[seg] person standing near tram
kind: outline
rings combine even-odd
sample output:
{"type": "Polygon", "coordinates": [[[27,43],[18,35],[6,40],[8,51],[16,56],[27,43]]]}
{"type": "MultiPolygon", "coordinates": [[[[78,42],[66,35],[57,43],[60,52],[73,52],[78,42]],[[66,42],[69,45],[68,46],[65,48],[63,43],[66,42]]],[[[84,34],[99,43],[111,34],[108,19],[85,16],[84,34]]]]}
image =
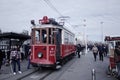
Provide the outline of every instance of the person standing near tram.
{"type": "Polygon", "coordinates": [[[115,47],[115,60],[118,71],[118,77],[120,80],[120,45],[119,45],[115,47]]]}
{"type": "Polygon", "coordinates": [[[21,54],[18,48],[15,48],[11,51],[10,56],[10,61],[11,59],[10,63],[11,62],[13,66],[13,74],[16,75],[16,63],[18,66],[18,73],[22,74],[20,73],[22,73],[21,70],[20,62],[21,60],[21,54]]]}
{"type": "Polygon", "coordinates": [[[31,49],[29,49],[28,58],[28,62],[27,69],[30,69],[30,63],[31,65],[30,61],[31,49]]]}
{"type": "Polygon", "coordinates": [[[77,49],[76,53],[78,56],[79,59],[81,55],[80,56],[81,46],[80,44],[77,45],[77,49]]]}

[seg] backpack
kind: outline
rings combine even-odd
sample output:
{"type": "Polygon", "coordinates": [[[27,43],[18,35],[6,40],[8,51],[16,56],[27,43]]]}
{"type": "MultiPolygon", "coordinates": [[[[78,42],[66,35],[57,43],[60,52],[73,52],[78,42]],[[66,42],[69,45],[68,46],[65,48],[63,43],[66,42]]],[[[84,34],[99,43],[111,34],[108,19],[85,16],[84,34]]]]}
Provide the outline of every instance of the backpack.
{"type": "Polygon", "coordinates": [[[12,51],[12,60],[17,60],[17,58],[18,52],[16,51],[12,51]]]}

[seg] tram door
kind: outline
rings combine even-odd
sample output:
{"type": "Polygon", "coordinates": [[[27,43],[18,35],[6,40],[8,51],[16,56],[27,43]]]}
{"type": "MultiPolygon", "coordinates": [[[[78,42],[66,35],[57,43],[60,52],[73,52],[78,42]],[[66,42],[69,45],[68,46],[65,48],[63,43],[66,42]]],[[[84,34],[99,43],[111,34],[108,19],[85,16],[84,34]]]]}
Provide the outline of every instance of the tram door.
{"type": "Polygon", "coordinates": [[[60,59],[61,47],[60,49],[61,43],[61,29],[56,29],[56,60],[59,61],[60,59]]]}

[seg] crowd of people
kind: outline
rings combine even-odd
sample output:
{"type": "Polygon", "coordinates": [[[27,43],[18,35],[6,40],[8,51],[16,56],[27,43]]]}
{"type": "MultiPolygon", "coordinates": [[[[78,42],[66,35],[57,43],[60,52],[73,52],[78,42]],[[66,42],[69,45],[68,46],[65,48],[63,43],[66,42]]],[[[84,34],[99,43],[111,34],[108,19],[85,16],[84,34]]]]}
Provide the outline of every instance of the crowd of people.
{"type": "Polygon", "coordinates": [[[104,56],[107,56],[108,52],[108,46],[109,45],[105,44],[99,43],[101,44],[94,44],[93,48],[92,49],[93,54],[95,62],[98,54],[99,56],[99,60],[102,61],[104,60],[104,56]]]}
{"type": "MultiPolygon", "coordinates": [[[[94,59],[96,62],[97,56],[98,54],[99,56],[99,60],[102,61],[104,60],[104,56],[107,56],[108,50],[108,45],[106,44],[99,43],[98,45],[97,43],[93,45],[88,45],[88,48],[87,49],[91,50],[93,53],[94,59]]],[[[78,56],[79,59],[81,55],[79,54],[85,50],[85,46],[81,46],[81,44],[77,44],[76,47],[76,53],[78,56]]]]}

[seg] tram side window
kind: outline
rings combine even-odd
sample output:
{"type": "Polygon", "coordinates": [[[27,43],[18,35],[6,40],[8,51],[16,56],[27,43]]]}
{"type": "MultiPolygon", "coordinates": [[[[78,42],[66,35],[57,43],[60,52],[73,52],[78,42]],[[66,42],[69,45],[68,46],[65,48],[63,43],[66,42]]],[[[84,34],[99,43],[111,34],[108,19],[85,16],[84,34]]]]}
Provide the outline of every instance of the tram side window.
{"type": "Polygon", "coordinates": [[[52,36],[51,33],[51,28],[49,28],[49,35],[48,33],[49,37],[49,44],[53,43],[51,41],[52,36]]]}
{"type": "Polygon", "coordinates": [[[69,40],[69,36],[67,32],[65,32],[64,37],[64,43],[67,44],[68,44],[69,40]]]}
{"type": "Polygon", "coordinates": [[[47,34],[46,30],[42,30],[42,42],[45,43],[47,42],[47,34]]]}
{"type": "Polygon", "coordinates": [[[52,28],[49,28],[49,35],[48,33],[49,37],[48,41],[49,39],[48,43],[50,44],[54,44],[54,40],[55,36],[54,35],[54,30],[56,29],[52,28]]]}
{"type": "Polygon", "coordinates": [[[40,30],[36,30],[35,32],[35,36],[37,44],[39,41],[40,43],[40,30]]]}
{"type": "Polygon", "coordinates": [[[55,44],[54,37],[55,39],[55,34],[54,33],[55,29],[53,27],[52,32],[52,44],[55,44]]]}

